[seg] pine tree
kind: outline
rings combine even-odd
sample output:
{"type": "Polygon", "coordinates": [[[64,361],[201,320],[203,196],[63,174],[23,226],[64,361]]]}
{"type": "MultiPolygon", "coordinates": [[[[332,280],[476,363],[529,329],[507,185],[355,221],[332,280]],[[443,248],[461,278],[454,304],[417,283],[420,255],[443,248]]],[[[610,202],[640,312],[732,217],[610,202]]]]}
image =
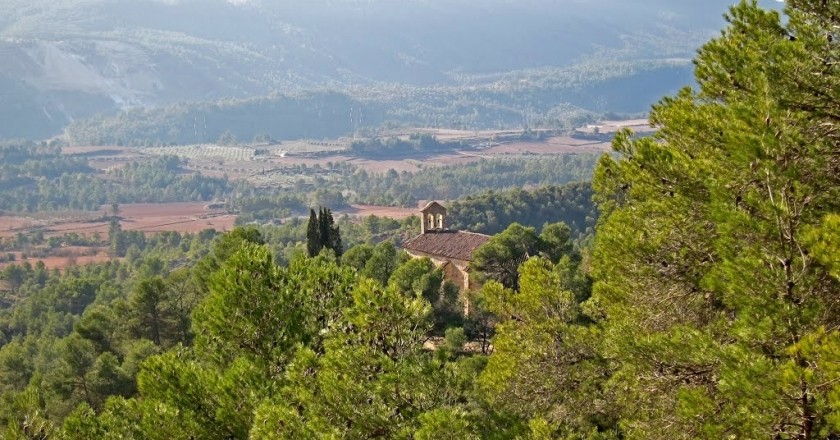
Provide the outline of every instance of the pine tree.
{"type": "MultiPolygon", "coordinates": [[[[392,288],[385,289],[371,280],[362,279],[353,289],[353,301],[341,318],[327,333],[323,351],[319,353],[307,348],[300,349],[285,376],[285,386],[274,401],[267,401],[257,412],[250,438],[261,439],[333,438],[414,438],[412,432],[432,422],[426,412],[438,408],[442,410],[457,403],[458,391],[451,374],[423,348],[429,326],[430,305],[420,297],[405,295],[392,288]]],[[[463,417],[456,417],[457,421],[463,424],[463,417]]]]}
{"type": "Polygon", "coordinates": [[[784,25],[778,12],[762,10],[752,0],[733,7],[724,34],[703,47],[695,63],[700,91],[685,90],[655,106],[650,120],[662,129],[655,138],[633,139],[624,133],[613,143],[621,158],[603,157],[594,182],[601,215],[593,261],[595,280],[593,304],[605,320],[602,353],[615,366],[610,385],[623,412],[621,424],[628,438],[674,439],[705,438],[830,438],[840,435],[837,401],[840,377],[836,362],[840,347],[840,304],[836,300],[840,287],[819,246],[828,242],[825,225],[840,209],[840,173],[838,133],[840,76],[835,65],[840,53],[837,31],[840,3],[811,0],[787,1],[788,22],[784,25]]]}
{"type": "Polygon", "coordinates": [[[494,412],[515,414],[527,421],[544,423],[550,438],[582,438],[603,439],[616,438],[616,416],[611,396],[605,392],[604,385],[609,374],[609,362],[598,353],[599,332],[580,307],[579,298],[587,296],[577,291],[576,274],[580,267],[569,267],[571,259],[567,256],[557,266],[541,256],[527,260],[520,268],[520,291],[514,291],[493,280],[484,285],[481,292],[493,314],[499,318],[492,343],[494,350],[476,385],[494,412]]]}
{"type": "Polygon", "coordinates": [[[110,251],[113,256],[121,257],[125,255],[126,250],[128,246],[126,236],[126,234],[122,231],[120,222],[118,218],[114,217],[109,221],[109,231],[108,235],[110,243],[110,251]]]}

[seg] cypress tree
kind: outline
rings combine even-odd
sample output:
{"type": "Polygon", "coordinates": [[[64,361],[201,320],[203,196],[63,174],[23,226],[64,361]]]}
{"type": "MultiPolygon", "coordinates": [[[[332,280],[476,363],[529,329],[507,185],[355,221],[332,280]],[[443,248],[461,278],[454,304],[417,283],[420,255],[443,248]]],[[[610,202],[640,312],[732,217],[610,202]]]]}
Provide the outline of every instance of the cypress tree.
{"type": "Polygon", "coordinates": [[[340,229],[337,225],[332,225],[330,229],[330,242],[329,246],[333,249],[337,257],[340,257],[343,253],[343,246],[340,233],[340,229]]]}
{"type": "Polygon", "coordinates": [[[307,231],[307,250],[310,257],[317,255],[325,246],[333,250],[338,257],[343,253],[343,247],[339,227],[334,224],[334,219],[329,208],[320,207],[317,216],[314,210],[310,209],[310,216],[307,231]]]}
{"type": "Polygon", "coordinates": [[[337,257],[342,255],[342,244],[340,234],[339,227],[335,225],[333,216],[331,210],[328,208],[324,208],[324,216],[323,229],[326,233],[323,242],[323,246],[328,247],[334,251],[337,257]]]}
{"type": "Polygon", "coordinates": [[[330,245],[330,237],[331,215],[329,209],[321,207],[319,211],[319,217],[318,221],[319,225],[320,241],[320,248],[330,245]]]}
{"type": "Polygon", "coordinates": [[[323,246],[320,237],[319,220],[316,216],[314,209],[310,209],[310,215],[307,228],[307,252],[310,258],[318,254],[323,246]]]}

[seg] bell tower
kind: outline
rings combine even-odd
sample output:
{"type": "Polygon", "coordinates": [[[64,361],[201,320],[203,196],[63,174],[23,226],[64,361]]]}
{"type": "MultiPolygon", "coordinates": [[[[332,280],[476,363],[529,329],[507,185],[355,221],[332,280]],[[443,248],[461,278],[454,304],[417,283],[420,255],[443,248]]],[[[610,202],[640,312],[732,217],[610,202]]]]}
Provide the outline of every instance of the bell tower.
{"type": "Polygon", "coordinates": [[[421,211],[421,234],[426,234],[426,233],[442,231],[446,229],[446,209],[436,201],[431,201],[421,211]]]}

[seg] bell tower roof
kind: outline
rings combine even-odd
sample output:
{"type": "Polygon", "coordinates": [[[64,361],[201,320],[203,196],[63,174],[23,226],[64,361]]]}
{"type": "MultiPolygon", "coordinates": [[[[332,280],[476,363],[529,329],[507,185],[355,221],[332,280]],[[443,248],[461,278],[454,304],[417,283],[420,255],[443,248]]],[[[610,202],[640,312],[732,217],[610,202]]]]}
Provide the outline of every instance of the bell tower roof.
{"type": "Polygon", "coordinates": [[[432,212],[436,213],[442,211],[442,213],[446,213],[446,208],[444,207],[436,201],[429,201],[421,210],[422,213],[432,212]]]}

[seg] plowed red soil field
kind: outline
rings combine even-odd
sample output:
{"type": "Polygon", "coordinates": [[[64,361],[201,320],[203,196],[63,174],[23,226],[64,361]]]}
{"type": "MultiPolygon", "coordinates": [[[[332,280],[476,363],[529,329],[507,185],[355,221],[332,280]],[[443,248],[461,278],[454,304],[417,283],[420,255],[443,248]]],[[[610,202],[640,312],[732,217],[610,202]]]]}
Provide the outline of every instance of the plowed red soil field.
{"type": "Polygon", "coordinates": [[[352,205],[350,209],[338,211],[336,212],[340,214],[348,214],[348,215],[361,218],[373,215],[380,217],[387,217],[399,220],[406,218],[412,215],[415,215],[420,211],[416,208],[410,208],[388,207],[369,205],[352,205]]]}
{"type": "MultiPolygon", "coordinates": [[[[206,229],[213,229],[224,231],[232,229],[236,216],[221,210],[206,209],[207,202],[188,202],[184,203],[167,203],[127,204],[118,206],[122,229],[128,231],[136,230],[150,233],[163,231],[196,232],[206,229]]],[[[72,232],[87,235],[97,232],[105,238],[110,223],[104,220],[86,221],[67,221],[6,216],[0,216],[0,237],[9,237],[21,232],[40,227],[48,237],[72,232]]],[[[94,218],[111,210],[103,207],[101,213],[90,213],[94,218]]]]}

